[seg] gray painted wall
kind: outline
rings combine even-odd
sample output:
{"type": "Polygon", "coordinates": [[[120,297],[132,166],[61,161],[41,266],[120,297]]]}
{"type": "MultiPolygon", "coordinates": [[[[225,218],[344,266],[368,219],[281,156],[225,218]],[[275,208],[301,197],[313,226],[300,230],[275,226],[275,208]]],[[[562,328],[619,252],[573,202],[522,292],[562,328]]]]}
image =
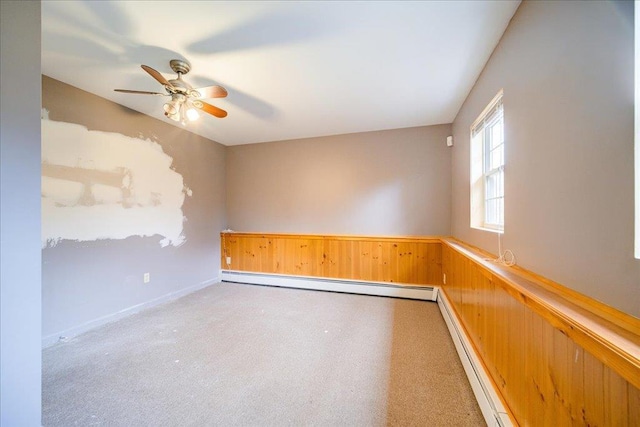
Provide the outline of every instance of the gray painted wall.
{"type": "Polygon", "coordinates": [[[227,147],[227,216],[230,228],[239,231],[379,235],[448,235],[450,231],[450,150],[446,145],[446,138],[451,132],[450,124],[433,126],[352,134],[239,146],[227,147]]]}
{"type": "Polygon", "coordinates": [[[497,254],[497,238],[495,234],[472,229],[469,225],[469,127],[500,88],[504,88],[506,150],[505,185],[505,230],[503,247],[513,250],[520,265],[630,314],[640,317],[640,261],[633,258],[633,128],[634,97],[633,2],[530,2],[523,2],[456,118],[452,127],[456,143],[452,155],[452,231],[454,236],[497,254]]]}
{"type": "Polygon", "coordinates": [[[24,2],[2,1],[0,5],[0,50],[3,56],[0,65],[0,224],[0,426],[37,426],[41,421],[41,293],[40,208],[40,38],[40,2],[24,2]]]}
{"type": "MultiPolygon", "coordinates": [[[[161,236],[148,237],[132,236],[125,239],[109,239],[93,241],[62,240],[55,246],[42,250],[42,294],[43,302],[42,311],[43,335],[46,341],[79,328],[112,318],[114,314],[140,304],[152,302],[171,294],[182,293],[215,281],[219,273],[219,232],[226,227],[225,210],[225,149],[222,145],[149,117],[50,78],[43,77],[42,106],[49,111],[50,120],[84,125],[89,129],[125,135],[136,138],[155,140],[166,154],[173,158],[172,168],[184,178],[184,184],[193,191],[192,197],[185,197],[183,208],[185,242],[180,246],[160,246],[161,236]],[[151,283],[143,284],[143,274],[149,272],[151,283]]],[[[109,235],[108,222],[99,222],[94,226],[109,235]]],[[[118,147],[116,143],[111,150],[117,156],[118,147]]]]}

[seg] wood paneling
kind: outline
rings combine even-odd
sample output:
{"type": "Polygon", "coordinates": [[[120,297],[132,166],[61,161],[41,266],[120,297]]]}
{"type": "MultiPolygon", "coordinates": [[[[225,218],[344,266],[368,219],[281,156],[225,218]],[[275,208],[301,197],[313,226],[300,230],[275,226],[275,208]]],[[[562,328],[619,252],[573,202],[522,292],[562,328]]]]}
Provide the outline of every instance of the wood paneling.
{"type": "Polygon", "coordinates": [[[451,239],[443,239],[443,271],[447,277],[447,283],[442,286],[474,347],[516,422],[523,425],[640,425],[638,402],[640,379],[640,338],[635,332],[638,326],[636,320],[611,310],[603,318],[597,304],[592,311],[585,309],[586,296],[575,303],[569,293],[561,293],[559,284],[538,284],[532,274],[523,270],[500,266],[485,260],[486,255],[451,239]]]}
{"type": "Polygon", "coordinates": [[[221,233],[222,255],[221,263],[224,269],[229,270],[318,277],[422,285],[438,285],[442,284],[441,245],[439,238],[332,236],[275,234],[233,233],[221,233]],[[231,263],[227,266],[226,257],[231,257],[231,263]]]}

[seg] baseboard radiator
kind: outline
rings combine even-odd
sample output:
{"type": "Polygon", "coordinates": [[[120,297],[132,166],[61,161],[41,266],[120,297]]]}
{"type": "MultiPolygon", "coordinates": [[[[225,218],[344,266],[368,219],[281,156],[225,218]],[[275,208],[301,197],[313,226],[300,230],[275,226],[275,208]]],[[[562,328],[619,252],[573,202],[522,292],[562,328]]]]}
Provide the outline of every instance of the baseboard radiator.
{"type": "Polygon", "coordinates": [[[500,426],[513,426],[507,412],[480,361],[455,314],[445,294],[439,293],[437,297],[437,302],[453,341],[457,352],[469,381],[486,423],[489,427],[500,426]]]}
{"type": "Polygon", "coordinates": [[[242,272],[226,270],[221,270],[221,281],[249,284],[315,290],[359,294],[433,301],[437,300],[438,287],[429,286],[421,286],[385,283],[379,282],[367,282],[352,280],[329,279],[325,278],[258,273],[242,272]]]}

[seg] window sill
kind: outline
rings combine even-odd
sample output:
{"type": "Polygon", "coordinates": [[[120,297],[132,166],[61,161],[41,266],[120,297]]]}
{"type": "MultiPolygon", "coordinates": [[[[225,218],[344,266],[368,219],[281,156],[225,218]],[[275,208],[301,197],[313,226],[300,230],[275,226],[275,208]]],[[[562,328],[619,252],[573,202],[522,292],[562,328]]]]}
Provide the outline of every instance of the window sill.
{"type": "Polygon", "coordinates": [[[504,229],[495,228],[484,226],[473,226],[473,225],[469,227],[476,230],[477,230],[489,232],[499,234],[504,234],[504,229]]]}

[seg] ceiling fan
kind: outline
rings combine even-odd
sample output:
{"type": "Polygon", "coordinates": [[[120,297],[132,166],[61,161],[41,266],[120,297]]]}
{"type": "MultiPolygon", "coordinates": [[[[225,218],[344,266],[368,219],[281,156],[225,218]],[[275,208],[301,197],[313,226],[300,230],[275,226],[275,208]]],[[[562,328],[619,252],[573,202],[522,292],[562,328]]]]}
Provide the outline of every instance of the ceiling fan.
{"type": "Polygon", "coordinates": [[[223,118],[227,116],[227,112],[221,109],[201,100],[203,98],[223,98],[227,96],[227,92],[223,87],[215,85],[199,88],[194,88],[188,83],[182,79],[182,75],[186,74],[190,71],[191,67],[189,63],[178,59],[170,60],[170,68],[179,75],[176,79],[168,80],[157,71],[149,66],[141,65],[142,69],[164,86],[166,93],[142,91],[122,89],[113,89],[118,92],[149,95],[170,96],[171,100],[164,104],[165,116],[173,120],[186,124],[186,118],[191,121],[195,120],[199,117],[198,110],[205,112],[219,118],[223,118]]]}

